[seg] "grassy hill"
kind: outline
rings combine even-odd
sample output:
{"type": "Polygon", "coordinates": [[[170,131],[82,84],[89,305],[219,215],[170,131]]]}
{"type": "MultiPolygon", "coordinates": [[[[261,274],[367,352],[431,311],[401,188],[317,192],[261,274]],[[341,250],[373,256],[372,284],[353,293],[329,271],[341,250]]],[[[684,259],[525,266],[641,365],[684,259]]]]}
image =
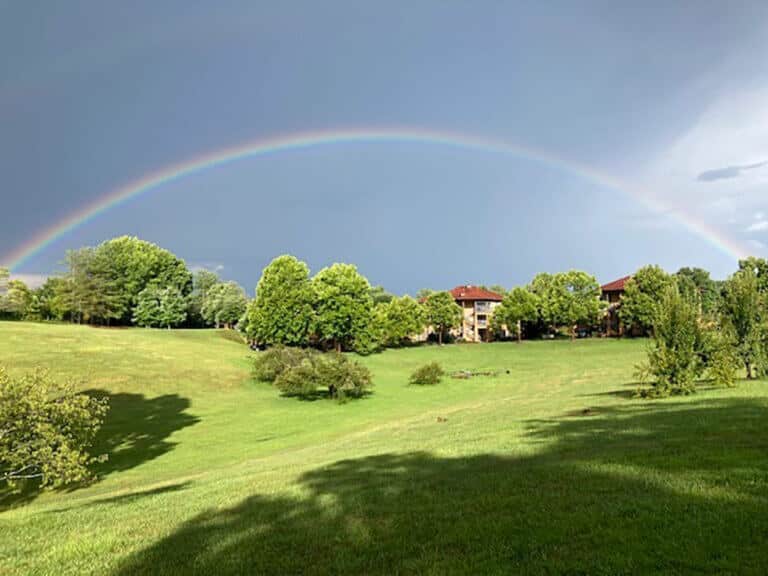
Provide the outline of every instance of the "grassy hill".
{"type": "Polygon", "coordinates": [[[414,348],[387,352],[362,359],[374,372],[374,395],[346,404],[285,398],[249,377],[249,350],[218,331],[127,330],[0,322],[0,361],[13,374],[43,365],[57,376],[82,378],[82,389],[109,396],[112,406],[96,449],[110,453],[97,483],[82,489],[0,498],[0,573],[71,574],[198,573],[202,574],[455,573],[766,573],[768,569],[768,386],[765,382],[743,383],[734,390],[705,389],[691,397],[649,402],[632,399],[634,365],[643,358],[644,342],[631,340],[511,343],[414,348]],[[433,359],[449,370],[500,370],[500,376],[445,381],[436,387],[407,387],[408,374],[416,367],[433,359]]]}

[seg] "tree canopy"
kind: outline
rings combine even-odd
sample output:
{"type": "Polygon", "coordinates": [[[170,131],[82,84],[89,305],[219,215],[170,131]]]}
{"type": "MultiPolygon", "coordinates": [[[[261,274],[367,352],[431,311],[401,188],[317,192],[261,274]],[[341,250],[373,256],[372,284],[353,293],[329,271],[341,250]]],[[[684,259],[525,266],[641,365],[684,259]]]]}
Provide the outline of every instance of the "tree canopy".
{"type": "Polygon", "coordinates": [[[674,282],[673,278],[657,266],[646,266],[639,269],[627,283],[619,312],[620,321],[627,327],[637,326],[647,333],[651,332],[659,305],[667,291],[668,287],[674,282]]]}
{"type": "Polygon", "coordinates": [[[95,459],[86,452],[100,427],[107,409],[106,401],[75,393],[72,384],[60,384],[52,380],[45,371],[37,371],[18,378],[11,378],[4,368],[0,366],[0,481],[15,487],[19,481],[33,479],[39,480],[43,487],[52,487],[90,479],[88,467],[95,459]]]}
{"type": "Polygon", "coordinates": [[[438,337],[438,341],[441,345],[444,337],[448,331],[461,325],[463,313],[462,309],[456,302],[450,292],[444,291],[432,292],[427,295],[424,301],[425,318],[428,325],[432,326],[438,337]]]}
{"type": "Polygon", "coordinates": [[[290,255],[284,255],[276,258],[264,269],[257,286],[255,299],[250,305],[247,313],[246,330],[248,337],[264,344],[303,345],[307,343],[313,317],[313,304],[314,298],[309,279],[309,268],[305,263],[290,255]]]}
{"type": "Polygon", "coordinates": [[[537,322],[539,315],[539,301],[537,295],[523,287],[516,287],[506,293],[501,304],[494,310],[492,320],[495,329],[500,331],[504,325],[505,327],[516,335],[519,342],[522,337],[522,322],[537,322]]]}
{"type": "Polygon", "coordinates": [[[137,325],[145,327],[161,327],[170,329],[183,323],[187,315],[187,303],[180,290],[174,286],[160,287],[154,284],[149,286],[140,292],[137,299],[133,320],[137,325]]]}
{"type": "Polygon", "coordinates": [[[230,327],[235,325],[245,313],[248,302],[247,297],[243,289],[236,282],[223,282],[215,284],[208,289],[203,300],[201,313],[205,321],[210,325],[230,327]]]}
{"type": "Polygon", "coordinates": [[[372,321],[373,301],[370,292],[370,285],[366,278],[359,273],[354,265],[337,263],[318,272],[311,282],[315,305],[314,330],[318,338],[331,344],[338,350],[356,348],[355,342],[367,348],[370,343],[367,332],[372,321]]]}

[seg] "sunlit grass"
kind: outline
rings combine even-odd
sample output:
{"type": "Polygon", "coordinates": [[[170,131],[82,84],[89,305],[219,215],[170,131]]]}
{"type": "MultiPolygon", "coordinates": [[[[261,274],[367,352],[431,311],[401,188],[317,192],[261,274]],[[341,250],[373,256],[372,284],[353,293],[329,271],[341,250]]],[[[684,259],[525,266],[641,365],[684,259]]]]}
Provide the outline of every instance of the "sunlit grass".
{"type": "Polygon", "coordinates": [[[513,343],[413,348],[386,352],[361,359],[373,371],[375,387],[371,397],[342,405],[329,401],[304,402],[279,396],[274,389],[249,379],[249,350],[214,331],[113,330],[0,322],[0,361],[16,374],[41,364],[60,377],[86,377],[82,388],[109,394],[114,403],[99,444],[112,455],[94,486],[6,501],[0,516],[0,573],[91,574],[118,573],[469,573],[766,573],[768,567],[768,398],[765,382],[744,383],[732,390],[709,389],[691,397],[652,402],[630,399],[635,364],[643,358],[644,342],[605,340],[513,343]],[[435,360],[447,370],[496,370],[500,374],[421,387],[407,385],[411,370],[435,360]]]}

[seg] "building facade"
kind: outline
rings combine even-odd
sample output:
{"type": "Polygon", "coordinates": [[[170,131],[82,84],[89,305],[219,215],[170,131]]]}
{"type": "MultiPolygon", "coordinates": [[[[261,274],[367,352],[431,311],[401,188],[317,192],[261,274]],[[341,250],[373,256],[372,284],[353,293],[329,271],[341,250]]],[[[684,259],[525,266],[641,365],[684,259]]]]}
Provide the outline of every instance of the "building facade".
{"type": "Polygon", "coordinates": [[[622,336],[624,333],[624,329],[619,317],[619,309],[621,305],[621,300],[624,294],[627,281],[632,277],[626,276],[601,286],[601,299],[605,301],[608,305],[606,309],[604,321],[604,332],[606,336],[622,336]]]}
{"type": "Polygon", "coordinates": [[[455,338],[469,342],[487,342],[492,338],[491,319],[494,309],[501,304],[503,298],[500,294],[475,286],[467,285],[453,288],[450,292],[459,306],[461,306],[463,314],[462,325],[451,332],[455,338]]]}

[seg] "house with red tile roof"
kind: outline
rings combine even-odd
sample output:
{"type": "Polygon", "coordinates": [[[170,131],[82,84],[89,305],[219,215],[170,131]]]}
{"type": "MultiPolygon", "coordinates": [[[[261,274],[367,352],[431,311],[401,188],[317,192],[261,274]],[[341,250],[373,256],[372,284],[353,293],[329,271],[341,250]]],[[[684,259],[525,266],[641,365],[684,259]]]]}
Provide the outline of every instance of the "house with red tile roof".
{"type": "Polygon", "coordinates": [[[631,276],[625,276],[601,286],[601,299],[608,303],[605,315],[605,334],[608,336],[619,336],[623,335],[624,330],[618,313],[625,290],[626,283],[631,279],[631,276]]]}
{"type": "Polygon", "coordinates": [[[494,309],[500,304],[504,296],[481,287],[470,285],[454,287],[450,292],[463,311],[462,325],[451,333],[457,338],[469,342],[485,342],[490,340],[492,335],[490,326],[490,322],[494,309]]]}

